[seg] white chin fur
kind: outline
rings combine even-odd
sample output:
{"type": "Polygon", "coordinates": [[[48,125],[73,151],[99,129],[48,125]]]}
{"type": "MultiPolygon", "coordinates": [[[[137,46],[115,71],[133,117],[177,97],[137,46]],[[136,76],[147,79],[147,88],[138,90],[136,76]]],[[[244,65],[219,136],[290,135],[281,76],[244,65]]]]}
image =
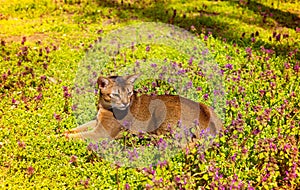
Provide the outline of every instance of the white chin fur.
{"type": "Polygon", "coordinates": [[[122,110],[126,110],[127,107],[114,107],[115,109],[122,110]]]}

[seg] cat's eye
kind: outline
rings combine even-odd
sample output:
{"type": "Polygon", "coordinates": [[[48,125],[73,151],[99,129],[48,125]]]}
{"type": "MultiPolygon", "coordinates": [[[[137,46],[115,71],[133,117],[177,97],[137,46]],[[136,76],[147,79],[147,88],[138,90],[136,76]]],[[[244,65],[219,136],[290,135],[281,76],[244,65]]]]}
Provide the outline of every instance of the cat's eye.
{"type": "Polygon", "coordinates": [[[115,93],[111,95],[114,97],[120,98],[120,95],[115,93]]]}
{"type": "Polygon", "coordinates": [[[134,93],[131,91],[129,93],[128,91],[128,96],[130,96],[134,93]]]}

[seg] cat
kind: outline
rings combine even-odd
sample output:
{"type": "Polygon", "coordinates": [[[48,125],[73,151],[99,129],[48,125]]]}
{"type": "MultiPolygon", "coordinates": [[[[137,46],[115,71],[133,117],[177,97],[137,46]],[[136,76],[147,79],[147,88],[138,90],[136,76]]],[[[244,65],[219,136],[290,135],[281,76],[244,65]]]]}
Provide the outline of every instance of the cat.
{"type": "Polygon", "coordinates": [[[122,137],[122,131],[129,130],[132,134],[137,134],[141,132],[146,132],[155,135],[163,135],[168,133],[173,128],[180,126],[186,130],[190,131],[194,129],[193,135],[195,139],[200,138],[202,130],[206,130],[211,135],[216,135],[223,127],[222,122],[211,108],[204,104],[195,102],[177,95],[148,95],[144,94],[140,95],[134,90],[134,83],[140,76],[140,74],[133,74],[135,75],[121,76],[114,76],[106,77],[100,76],[97,81],[100,95],[97,105],[98,112],[96,119],[68,131],[67,136],[73,139],[89,139],[95,141],[97,141],[102,138],[117,139],[122,137]]]}

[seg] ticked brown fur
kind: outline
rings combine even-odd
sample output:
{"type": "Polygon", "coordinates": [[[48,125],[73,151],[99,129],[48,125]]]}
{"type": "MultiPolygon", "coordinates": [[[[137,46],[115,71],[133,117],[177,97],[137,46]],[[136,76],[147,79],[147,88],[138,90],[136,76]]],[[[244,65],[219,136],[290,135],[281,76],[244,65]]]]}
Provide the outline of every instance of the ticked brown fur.
{"type": "Polygon", "coordinates": [[[222,128],[222,123],[213,110],[204,104],[195,102],[191,100],[175,95],[158,95],[154,96],[148,95],[143,95],[139,96],[133,89],[134,82],[140,75],[131,75],[129,76],[125,76],[99,77],[97,82],[100,90],[100,95],[98,105],[98,113],[96,119],[71,130],[69,136],[70,138],[90,139],[96,141],[102,138],[116,139],[122,137],[122,131],[127,130],[133,133],[146,132],[152,134],[159,135],[168,133],[170,129],[175,127],[179,124],[186,129],[196,128],[194,134],[196,138],[200,138],[200,134],[203,129],[207,129],[209,134],[214,135],[218,133],[222,128]],[[88,131],[91,126],[93,128],[88,131]]]}

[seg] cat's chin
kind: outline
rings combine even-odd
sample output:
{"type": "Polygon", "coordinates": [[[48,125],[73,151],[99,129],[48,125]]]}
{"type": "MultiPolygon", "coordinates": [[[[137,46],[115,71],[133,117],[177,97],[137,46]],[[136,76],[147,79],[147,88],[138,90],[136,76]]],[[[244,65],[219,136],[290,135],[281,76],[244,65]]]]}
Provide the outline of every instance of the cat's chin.
{"type": "Polygon", "coordinates": [[[112,108],[118,110],[123,111],[125,110],[129,107],[114,107],[112,108]]]}

